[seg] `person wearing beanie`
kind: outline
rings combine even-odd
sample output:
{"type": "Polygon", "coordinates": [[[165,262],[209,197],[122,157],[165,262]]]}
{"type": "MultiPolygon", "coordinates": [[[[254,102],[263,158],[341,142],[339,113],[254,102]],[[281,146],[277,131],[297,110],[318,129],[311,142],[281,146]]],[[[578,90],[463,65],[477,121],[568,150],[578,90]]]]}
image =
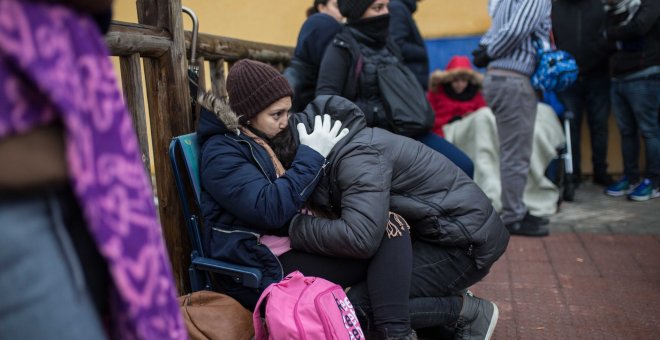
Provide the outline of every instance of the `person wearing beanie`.
{"type": "Polygon", "coordinates": [[[300,143],[291,162],[285,168],[273,150],[273,143],[289,136],[289,114],[292,91],[285,78],[271,66],[251,60],[240,60],[230,68],[226,81],[228,99],[218,98],[208,93],[201,98],[202,107],[197,135],[201,151],[200,173],[201,181],[201,208],[205,226],[204,243],[207,254],[216,259],[260,269],[262,273],[261,286],[256,290],[246,288],[229,278],[218,276],[216,281],[222,290],[252,311],[261,293],[271,283],[279,282],[287,273],[297,270],[309,276],[322,277],[347,288],[365,282],[374,308],[373,323],[385,328],[389,337],[401,331],[410,332],[408,306],[412,265],[412,248],[409,230],[404,220],[392,213],[382,224],[394,223],[399,233],[389,238],[382,234],[369,236],[381,240],[374,252],[358,257],[339,257],[305,251],[292,245],[288,235],[301,226],[294,223],[296,217],[305,211],[304,207],[328,164],[334,145],[342,140],[350,131],[341,128],[342,123],[336,120],[332,126],[330,115],[314,115],[314,124],[296,124],[300,143]]]}
{"type": "MultiPolygon", "coordinates": [[[[340,95],[356,103],[364,113],[368,127],[378,127],[391,131],[395,130],[387,118],[384,102],[381,97],[378,79],[378,69],[388,65],[404,65],[398,45],[390,38],[390,16],[388,8],[389,0],[338,0],[339,10],[347,19],[347,23],[327,48],[319,70],[318,80],[315,95],[340,95]]],[[[472,177],[474,169],[473,163],[464,153],[441,137],[430,131],[415,138],[416,139],[447,157],[464,171],[468,176],[472,177]]],[[[420,97],[425,96],[424,91],[420,89],[420,97]]]]}
{"type": "MultiPolygon", "coordinates": [[[[430,75],[428,98],[436,113],[435,132],[441,134],[475,161],[475,172],[474,181],[484,192],[491,201],[496,210],[500,211],[502,206],[499,167],[500,162],[496,121],[492,111],[487,105],[480,92],[484,75],[474,70],[469,59],[465,56],[453,56],[444,70],[436,70],[430,75]]],[[[530,170],[523,196],[524,203],[534,216],[545,216],[553,214],[557,211],[557,204],[559,197],[559,190],[555,184],[545,176],[545,171],[550,163],[557,155],[556,151],[565,141],[560,122],[552,108],[544,103],[538,103],[533,139],[533,151],[530,161],[530,170]]],[[[542,236],[548,233],[548,228],[541,228],[539,233],[526,234],[525,236],[542,236]]]]}

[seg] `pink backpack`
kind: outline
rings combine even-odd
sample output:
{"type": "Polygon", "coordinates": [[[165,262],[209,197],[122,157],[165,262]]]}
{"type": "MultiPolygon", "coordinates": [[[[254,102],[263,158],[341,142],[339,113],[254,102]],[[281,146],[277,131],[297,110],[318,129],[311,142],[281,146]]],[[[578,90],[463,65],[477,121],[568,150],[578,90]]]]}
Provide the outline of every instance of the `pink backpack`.
{"type": "Polygon", "coordinates": [[[355,339],[364,339],[364,335],[360,326],[354,309],[348,298],[340,286],[327,280],[316,277],[307,277],[298,271],[294,271],[281,281],[268,286],[258,301],[253,314],[253,321],[255,329],[255,340],[306,339],[330,339],[334,340],[355,339]],[[265,315],[261,315],[262,308],[265,315]]]}

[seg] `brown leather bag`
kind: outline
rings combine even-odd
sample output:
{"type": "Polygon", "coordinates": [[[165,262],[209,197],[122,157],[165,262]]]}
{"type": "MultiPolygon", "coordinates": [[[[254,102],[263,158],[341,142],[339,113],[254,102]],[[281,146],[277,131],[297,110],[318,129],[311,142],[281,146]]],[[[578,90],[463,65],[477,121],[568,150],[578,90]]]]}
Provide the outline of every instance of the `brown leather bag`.
{"type": "Polygon", "coordinates": [[[190,339],[195,340],[250,340],[254,335],[254,330],[252,320],[252,313],[231,297],[220,293],[209,291],[198,291],[178,298],[190,339]]]}

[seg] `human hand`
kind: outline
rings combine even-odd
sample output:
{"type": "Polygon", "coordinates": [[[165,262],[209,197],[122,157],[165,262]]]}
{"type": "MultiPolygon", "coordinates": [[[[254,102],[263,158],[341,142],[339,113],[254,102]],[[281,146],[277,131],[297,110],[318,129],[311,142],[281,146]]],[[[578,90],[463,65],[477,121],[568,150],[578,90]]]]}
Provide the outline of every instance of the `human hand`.
{"type": "Polygon", "coordinates": [[[486,51],[486,46],[480,44],[478,49],[473,50],[471,54],[473,55],[473,61],[474,65],[480,68],[485,67],[488,65],[491,60],[486,51]]]}
{"type": "Polygon", "coordinates": [[[337,142],[343,138],[348,134],[349,130],[345,128],[340,131],[341,125],[342,125],[340,121],[335,121],[335,122],[331,129],[331,115],[325,114],[322,120],[320,115],[315,116],[315,121],[312,133],[308,134],[305,126],[303,123],[299,123],[297,127],[299,135],[300,143],[308,146],[319,153],[325,158],[329,153],[337,142]]]}

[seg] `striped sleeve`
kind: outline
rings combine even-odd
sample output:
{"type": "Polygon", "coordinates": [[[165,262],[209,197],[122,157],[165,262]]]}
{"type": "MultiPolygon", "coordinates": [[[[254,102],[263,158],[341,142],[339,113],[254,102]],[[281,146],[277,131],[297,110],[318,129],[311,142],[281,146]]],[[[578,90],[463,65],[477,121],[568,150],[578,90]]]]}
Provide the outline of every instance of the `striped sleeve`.
{"type": "Polygon", "coordinates": [[[544,14],[549,13],[551,4],[549,0],[525,0],[511,13],[503,18],[494,18],[494,25],[497,30],[489,32],[491,39],[488,44],[487,49],[487,53],[491,58],[496,59],[511,52],[520,46],[520,44],[532,34],[537,26],[543,19],[544,14]]]}

